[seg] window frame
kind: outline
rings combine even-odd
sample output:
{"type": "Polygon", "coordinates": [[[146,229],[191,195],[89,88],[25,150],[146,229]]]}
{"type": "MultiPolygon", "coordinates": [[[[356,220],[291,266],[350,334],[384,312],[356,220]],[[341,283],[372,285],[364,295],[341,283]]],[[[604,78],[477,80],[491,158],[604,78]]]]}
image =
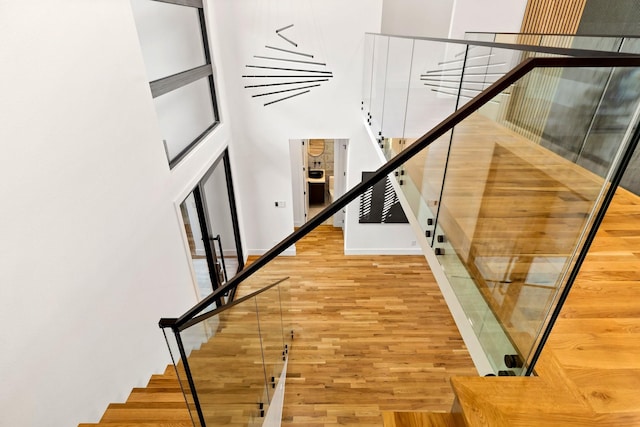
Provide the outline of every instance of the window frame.
{"type": "Polygon", "coordinates": [[[214,119],[212,123],[192,141],[187,144],[184,148],[171,158],[165,145],[165,153],[171,170],[178,164],[208,135],[215,129],[220,122],[217,94],[214,76],[214,72],[209,43],[203,0],[149,0],[153,1],[186,7],[196,8],[198,12],[201,36],[205,59],[205,64],[191,69],[186,70],[149,82],[152,96],[154,99],[165,94],[205,78],[208,80],[208,83],[214,119]]]}

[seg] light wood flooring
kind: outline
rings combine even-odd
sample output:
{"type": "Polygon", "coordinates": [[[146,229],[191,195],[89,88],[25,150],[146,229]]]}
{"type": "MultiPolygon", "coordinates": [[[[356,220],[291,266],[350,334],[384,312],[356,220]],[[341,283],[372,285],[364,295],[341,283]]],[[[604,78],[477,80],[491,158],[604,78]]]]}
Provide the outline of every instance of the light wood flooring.
{"type": "Polygon", "coordinates": [[[277,276],[276,271],[291,276],[290,292],[293,328],[295,332],[287,374],[283,426],[378,426],[382,424],[381,411],[444,411],[450,408],[453,398],[448,382],[451,375],[475,375],[475,368],[423,256],[344,256],[341,230],[323,226],[298,243],[296,258],[280,257],[269,269],[277,276]]]}

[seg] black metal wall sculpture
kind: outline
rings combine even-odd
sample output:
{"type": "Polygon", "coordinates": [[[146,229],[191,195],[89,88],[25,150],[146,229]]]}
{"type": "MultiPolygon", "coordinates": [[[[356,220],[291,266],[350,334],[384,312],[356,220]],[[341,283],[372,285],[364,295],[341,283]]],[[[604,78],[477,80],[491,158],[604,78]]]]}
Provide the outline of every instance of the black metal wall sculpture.
{"type": "Polygon", "coordinates": [[[319,87],[324,82],[329,81],[333,76],[332,72],[320,69],[318,67],[326,68],[326,63],[308,60],[313,59],[314,55],[297,50],[299,45],[290,38],[281,33],[295,26],[291,24],[275,30],[276,35],[282,40],[293,46],[295,50],[287,49],[275,46],[265,45],[266,49],[277,52],[272,55],[254,55],[254,58],[260,60],[259,65],[250,64],[246,65],[247,68],[263,70],[259,74],[243,75],[244,79],[252,79],[244,88],[260,92],[251,95],[252,98],[263,97],[269,97],[263,106],[266,106],[310,92],[312,88],[319,87]],[[284,62],[285,66],[275,66],[284,62]],[[286,63],[295,64],[290,66],[286,63]]]}
{"type": "MultiPolygon", "coordinates": [[[[359,219],[359,223],[409,223],[400,204],[397,196],[388,177],[369,188],[360,198],[359,219]]],[[[362,180],[365,180],[376,172],[362,172],[362,180]]]]}

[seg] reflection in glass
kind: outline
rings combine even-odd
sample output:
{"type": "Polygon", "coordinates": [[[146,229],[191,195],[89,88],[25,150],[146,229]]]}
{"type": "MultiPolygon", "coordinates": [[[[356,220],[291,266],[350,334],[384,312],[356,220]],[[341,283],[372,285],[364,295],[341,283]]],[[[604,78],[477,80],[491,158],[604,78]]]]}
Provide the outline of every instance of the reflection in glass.
{"type": "MultiPolygon", "coordinates": [[[[261,419],[260,402],[266,408],[269,402],[267,394],[256,305],[255,300],[250,300],[245,303],[233,307],[180,332],[181,340],[192,349],[187,355],[191,375],[206,425],[248,425],[261,419]]],[[[189,395],[191,390],[184,374],[179,365],[178,370],[183,389],[189,395]]],[[[198,419],[196,408],[190,404],[189,408],[193,419],[198,419]]]]}
{"type": "MultiPolygon", "coordinates": [[[[536,69],[492,99],[451,131],[413,157],[396,170],[397,180],[407,202],[432,246],[473,328],[496,371],[505,369],[504,354],[518,354],[525,361],[533,348],[559,290],[565,286],[564,282],[593,214],[599,205],[602,192],[638,106],[639,78],[632,68],[602,68],[536,69]]],[[[475,46],[474,61],[466,63],[462,79],[460,103],[473,96],[472,83],[480,91],[521,60],[521,53],[475,46]]],[[[414,141],[406,137],[386,137],[381,146],[387,159],[392,158],[414,141]]],[[[417,93],[409,92],[407,121],[426,105],[412,105],[417,93]]],[[[449,65],[451,77],[455,78],[455,65],[449,65]]],[[[416,40],[416,52],[420,52],[419,44],[428,42],[416,40]]],[[[389,41],[389,55],[396,44],[389,41]]],[[[425,59],[414,57],[414,65],[425,59]]],[[[427,117],[427,112],[416,116],[427,117]]]]}
{"type": "Polygon", "coordinates": [[[197,67],[206,63],[199,12],[196,8],[148,0],[132,0],[131,2],[142,52],[149,82],[197,67]]]}
{"type": "Polygon", "coordinates": [[[221,279],[221,285],[236,274],[240,266],[231,210],[227,186],[224,163],[220,160],[205,178],[202,186],[204,203],[210,233],[209,238],[211,242],[217,271],[221,279]]]}
{"type": "Polygon", "coordinates": [[[203,78],[192,83],[158,97],[154,98],[154,102],[167,155],[170,160],[174,159],[186,149],[202,134],[216,122],[212,101],[208,78],[203,78]]]}
{"type": "Polygon", "coordinates": [[[195,273],[200,300],[212,293],[215,287],[212,282],[209,267],[207,262],[205,245],[206,241],[202,235],[202,225],[198,213],[194,193],[192,192],[180,206],[183,221],[186,235],[188,240],[193,270],[195,273]]]}

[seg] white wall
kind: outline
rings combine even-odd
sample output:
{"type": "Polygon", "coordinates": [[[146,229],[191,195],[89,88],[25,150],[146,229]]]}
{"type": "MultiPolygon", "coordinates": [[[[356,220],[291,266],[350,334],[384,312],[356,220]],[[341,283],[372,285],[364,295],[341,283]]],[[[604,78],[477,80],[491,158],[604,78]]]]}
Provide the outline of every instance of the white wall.
{"type": "Polygon", "coordinates": [[[260,254],[269,249],[293,230],[291,171],[288,140],[311,138],[329,139],[342,138],[349,139],[362,128],[359,106],[361,101],[364,33],[380,31],[382,0],[356,0],[347,2],[336,0],[312,0],[305,2],[267,2],[259,0],[211,0],[210,12],[218,38],[225,41],[216,65],[223,69],[228,83],[229,114],[233,130],[235,154],[238,160],[235,186],[243,209],[242,220],[246,225],[245,233],[248,253],[260,254]],[[315,55],[314,60],[327,62],[327,68],[333,72],[334,78],[307,94],[265,107],[259,99],[252,99],[241,76],[247,69],[245,65],[255,63],[253,55],[265,55],[265,44],[287,45],[279,42],[274,30],[292,23],[296,25],[285,34],[298,43],[301,51],[307,51],[315,55]],[[274,201],[285,201],[287,208],[276,208],[274,201]]]}
{"type": "MultiPolygon", "coordinates": [[[[372,254],[389,255],[417,255],[422,253],[410,224],[359,224],[359,198],[357,198],[347,206],[345,222],[345,254],[352,255],[372,254]]],[[[382,153],[376,149],[373,137],[363,126],[359,132],[351,137],[349,145],[347,179],[348,190],[362,181],[362,171],[376,171],[384,162],[382,153]]]]}
{"type": "Polygon", "coordinates": [[[463,39],[466,31],[491,32],[519,32],[521,27],[527,0],[493,0],[489,1],[469,0],[454,0],[450,29],[448,38],[463,39]]]}
{"type": "Polygon", "coordinates": [[[157,319],[179,315],[196,302],[176,203],[183,199],[229,141],[228,127],[223,125],[171,172],[168,168],[128,0],[79,2],[70,0],[17,2],[2,0],[0,34],[3,77],[0,81],[0,138],[3,142],[3,165],[0,169],[0,312],[2,353],[0,357],[0,400],[1,424],[9,426],[69,426],[98,420],[109,402],[124,401],[132,387],[144,385],[152,373],[163,371],[169,360],[157,319]]]}
{"type": "Polygon", "coordinates": [[[447,37],[454,0],[438,0],[434,1],[416,0],[384,0],[382,16],[382,33],[398,35],[432,37],[447,37]]]}

